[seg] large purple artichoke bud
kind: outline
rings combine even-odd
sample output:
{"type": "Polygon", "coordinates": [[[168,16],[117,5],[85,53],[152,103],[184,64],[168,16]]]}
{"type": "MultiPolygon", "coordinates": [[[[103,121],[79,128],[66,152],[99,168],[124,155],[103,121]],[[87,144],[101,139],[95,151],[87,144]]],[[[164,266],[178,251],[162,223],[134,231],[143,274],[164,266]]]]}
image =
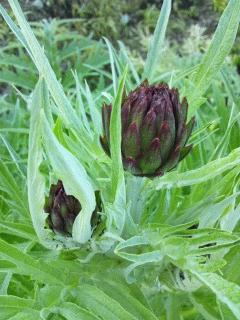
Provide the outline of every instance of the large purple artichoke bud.
{"type": "Polygon", "coordinates": [[[72,232],[72,227],[75,219],[81,209],[80,203],[74,196],[66,194],[61,180],[58,180],[57,184],[52,184],[50,188],[50,192],[48,197],[46,197],[44,211],[49,214],[48,218],[48,222],[49,226],[55,233],[59,233],[63,235],[71,236],[72,232]]]}
{"type": "MultiPolygon", "coordinates": [[[[192,131],[194,123],[194,117],[186,125],[188,105],[186,98],[180,102],[178,90],[174,88],[170,89],[168,85],[164,83],[154,85],[150,85],[145,81],[127,96],[123,100],[121,112],[122,130],[122,144],[121,149],[124,168],[133,174],[139,176],[143,176],[154,177],[172,169],[190,152],[192,145],[186,145],[188,139],[192,131]]],[[[109,131],[112,106],[105,104],[102,109],[102,115],[104,134],[101,140],[102,146],[109,155],[110,135],[109,131]]]]}

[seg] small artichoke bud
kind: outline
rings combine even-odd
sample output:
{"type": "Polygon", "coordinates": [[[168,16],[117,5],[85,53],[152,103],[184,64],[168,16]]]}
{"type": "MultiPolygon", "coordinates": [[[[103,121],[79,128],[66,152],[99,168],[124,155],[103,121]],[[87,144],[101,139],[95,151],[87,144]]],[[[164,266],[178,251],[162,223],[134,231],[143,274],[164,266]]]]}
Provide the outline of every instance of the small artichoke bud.
{"type": "Polygon", "coordinates": [[[48,218],[48,222],[49,226],[54,232],[67,236],[71,236],[73,224],[76,217],[79,213],[81,209],[80,203],[74,196],[66,194],[64,188],[62,181],[58,180],[57,184],[52,184],[50,188],[50,192],[48,197],[46,197],[44,211],[49,214],[48,218]]]}
{"type": "MultiPolygon", "coordinates": [[[[52,184],[50,188],[49,196],[45,200],[44,211],[49,214],[47,222],[50,228],[56,233],[61,234],[65,236],[72,236],[72,229],[75,219],[81,210],[81,205],[79,201],[74,196],[66,194],[62,181],[58,180],[57,184],[52,184]]],[[[96,203],[96,208],[92,214],[91,221],[91,225],[93,229],[99,225],[101,221],[101,217],[98,212],[102,210],[102,204],[100,195],[99,191],[95,191],[96,203]]]]}
{"type": "MultiPolygon", "coordinates": [[[[174,88],[170,89],[168,85],[164,83],[154,85],[150,85],[145,81],[127,96],[123,101],[121,111],[122,133],[122,143],[121,148],[123,164],[124,168],[137,176],[142,176],[153,177],[161,175],[172,169],[190,152],[192,145],[186,145],[193,128],[195,121],[193,117],[187,125],[187,117],[188,104],[185,97],[180,103],[179,92],[174,88]]],[[[112,106],[104,104],[102,111],[103,130],[104,134],[100,139],[103,148],[108,155],[110,148],[110,119],[112,106]]]]}

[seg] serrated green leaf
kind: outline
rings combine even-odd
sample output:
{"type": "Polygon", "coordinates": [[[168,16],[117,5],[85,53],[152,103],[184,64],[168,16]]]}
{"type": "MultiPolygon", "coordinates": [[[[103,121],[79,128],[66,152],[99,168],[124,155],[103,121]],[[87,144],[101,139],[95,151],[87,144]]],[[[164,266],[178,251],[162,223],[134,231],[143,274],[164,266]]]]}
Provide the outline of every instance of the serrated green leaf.
{"type": "Polygon", "coordinates": [[[18,271],[23,274],[28,275],[37,280],[44,283],[46,282],[48,283],[59,284],[63,283],[62,277],[59,275],[59,271],[55,269],[51,266],[37,260],[36,260],[29,255],[25,254],[25,253],[4,241],[0,239],[0,256],[12,263],[16,265],[18,271]]]}
{"type": "Polygon", "coordinates": [[[82,285],[77,292],[77,300],[81,306],[87,308],[93,312],[97,315],[105,320],[137,320],[137,318],[130,313],[121,306],[118,301],[113,299],[102,291],[97,288],[93,286],[87,285],[82,285]]]}
{"type": "Polygon", "coordinates": [[[73,320],[100,320],[100,318],[96,315],[86,309],[82,308],[79,306],[73,303],[69,302],[63,302],[61,306],[57,307],[54,308],[55,311],[65,317],[66,319],[73,320]]]}
{"type": "Polygon", "coordinates": [[[188,186],[205,182],[218,176],[224,173],[228,170],[232,169],[240,164],[240,148],[234,150],[227,156],[213,161],[197,169],[181,173],[173,172],[167,174],[159,179],[155,179],[154,183],[157,190],[164,188],[175,187],[180,188],[178,187],[188,186]]]}
{"type": "Polygon", "coordinates": [[[222,303],[226,304],[236,317],[236,319],[240,319],[240,287],[236,284],[232,282],[230,282],[224,279],[220,276],[216,274],[212,273],[198,273],[194,271],[191,272],[197,277],[197,278],[214,292],[216,296],[222,303]]]}

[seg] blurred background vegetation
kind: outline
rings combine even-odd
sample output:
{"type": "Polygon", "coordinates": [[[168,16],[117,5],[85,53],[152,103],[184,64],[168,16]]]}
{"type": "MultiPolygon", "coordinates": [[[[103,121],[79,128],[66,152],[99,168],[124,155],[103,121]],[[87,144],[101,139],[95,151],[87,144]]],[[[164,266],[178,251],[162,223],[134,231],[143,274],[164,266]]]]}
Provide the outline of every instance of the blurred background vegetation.
{"type": "MultiPolygon", "coordinates": [[[[69,87],[73,77],[70,69],[81,69],[81,74],[86,76],[83,69],[90,65],[99,68],[107,65],[107,52],[99,54],[102,41],[98,41],[106,36],[117,49],[119,40],[125,44],[128,51],[140,72],[144,62],[149,44],[159,13],[163,0],[100,0],[19,0],[37,35],[42,41],[49,59],[58,77],[65,81],[64,86],[69,80],[69,87]],[[79,65],[77,47],[81,53],[81,66],[79,65]],[[63,23],[59,24],[59,18],[63,23]]],[[[205,52],[212,34],[215,29],[220,16],[229,0],[173,0],[173,7],[167,31],[167,44],[165,50],[165,68],[170,70],[183,63],[184,57],[188,61],[187,57],[191,57],[191,66],[198,60],[199,56],[205,52]],[[175,61],[174,67],[171,64],[175,61]]],[[[25,75],[25,81],[23,81],[24,74],[18,77],[15,66],[20,64],[16,62],[16,56],[21,57],[21,63],[26,65],[31,64],[22,53],[22,49],[16,46],[16,42],[7,25],[1,22],[0,34],[0,93],[5,91],[5,86],[10,83],[18,87],[18,79],[21,79],[21,87],[25,85],[25,89],[32,89],[37,76],[34,66],[32,66],[31,74],[25,75]],[[15,61],[11,64],[11,55],[15,55],[15,61]]],[[[236,41],[232,51],[231,60],[240,73],[240,42],[236,41]]],[[[1,0],[4,7],[8,8],[7,0],[1,0]]],[[[161,73],[165,71],[162,65],[161,73]]],[[[91,83],[91,78],[87,80],[91,83]]]]}
{"type": "MultiPolygon", "coordinates": [[[[28,18],[33,21],[38,21],[42,19],[67,19],[72,18],[77,19],[72,27],[79,31],[83,35],[87,36],[91,35],[93,39],[99,40],[103,36],[108,38],[111,42],[115,43],[120,40],[133,50],[144,52],[150,36],[154,29],[159,13],[159,9],[162,4],[162,0],[110,0],[70,0],[19,0],[20,4],[28,14],[28,18]]],[[[175,45],[178,52],[183,53],[182,49],[183,40],[192,35],[198,37],[203,35],[207,36],[211,34],[215,28],[220,15],[229,0],[173,0],[173,8],[168,31],[168,38],[171,44],[175,45]],[[193,35],[194,31],[197,34],[193,35]]],[[[1,45],[8,38],[8,29],[5,24],[0,31],[0,37],[1,45]]],[[[7,0],[2,0],[3,5],[7,8],[7,0]]],[[[234,52],[239,50],[235,45],[234,52]]]]}

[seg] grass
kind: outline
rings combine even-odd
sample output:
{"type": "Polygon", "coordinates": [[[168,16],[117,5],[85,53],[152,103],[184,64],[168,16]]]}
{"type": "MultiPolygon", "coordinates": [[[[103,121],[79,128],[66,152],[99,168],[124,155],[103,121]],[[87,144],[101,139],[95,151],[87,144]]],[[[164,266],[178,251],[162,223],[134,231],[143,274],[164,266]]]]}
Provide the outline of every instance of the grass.
{"type": "Polygon", "coordinates": [[[160,50],[166,43],[164,36],[170,12],[170,1],[164,1],[146,61],[143,75],[122,42],[117,49],[106,39],[98,42],[81,36],[68,28],[72,21],[57,21],[29,24],[25,18],[17,0],[8,0],[15,17],[15,23],[1,5],[0,12],[17,39],[1,49],[0,78],[5,87],[0,99],[0,212],[1,216],[0,229],[0,320],[43,319],[49,320],[74,319],[93,320],[142,319],[147,320],[240,319],[239,228],[239,171],[240,167],[239,122],[240,103],[239,96],[239,77],[228,56],[234,42],[239,24],[240,4],[234,0],[229,1],[209,46],[204,52],[180,57],[170,49],[160,50]],[[182,96],[186,96],[190,104],[190,115],[195,115],[197,124],[191,138],[194,147],[190,155],[173,171],[154,179],[134,177],[124,171],[121,158],[121,136],[120,109],[124,86],[128,92],[137,86],[145,76],[153,83],[163,79],[171,85],[178,87],[182,96]],[[74,195],[81,203],[83,209],[74,223],[72,237],[58,236],[47,228],[43,205],[51,184],[61,178],[68,193],[74,195]],[[110,129],[111,135],[111,158],[106,156],[99,143],[99,137],[102,132],[101,107],[104,101],[113,105],[110,129]],[[100,193],[102,203],[100,224],[92,234],[90,219],[96,203],[95,191],[100,193]]]}

